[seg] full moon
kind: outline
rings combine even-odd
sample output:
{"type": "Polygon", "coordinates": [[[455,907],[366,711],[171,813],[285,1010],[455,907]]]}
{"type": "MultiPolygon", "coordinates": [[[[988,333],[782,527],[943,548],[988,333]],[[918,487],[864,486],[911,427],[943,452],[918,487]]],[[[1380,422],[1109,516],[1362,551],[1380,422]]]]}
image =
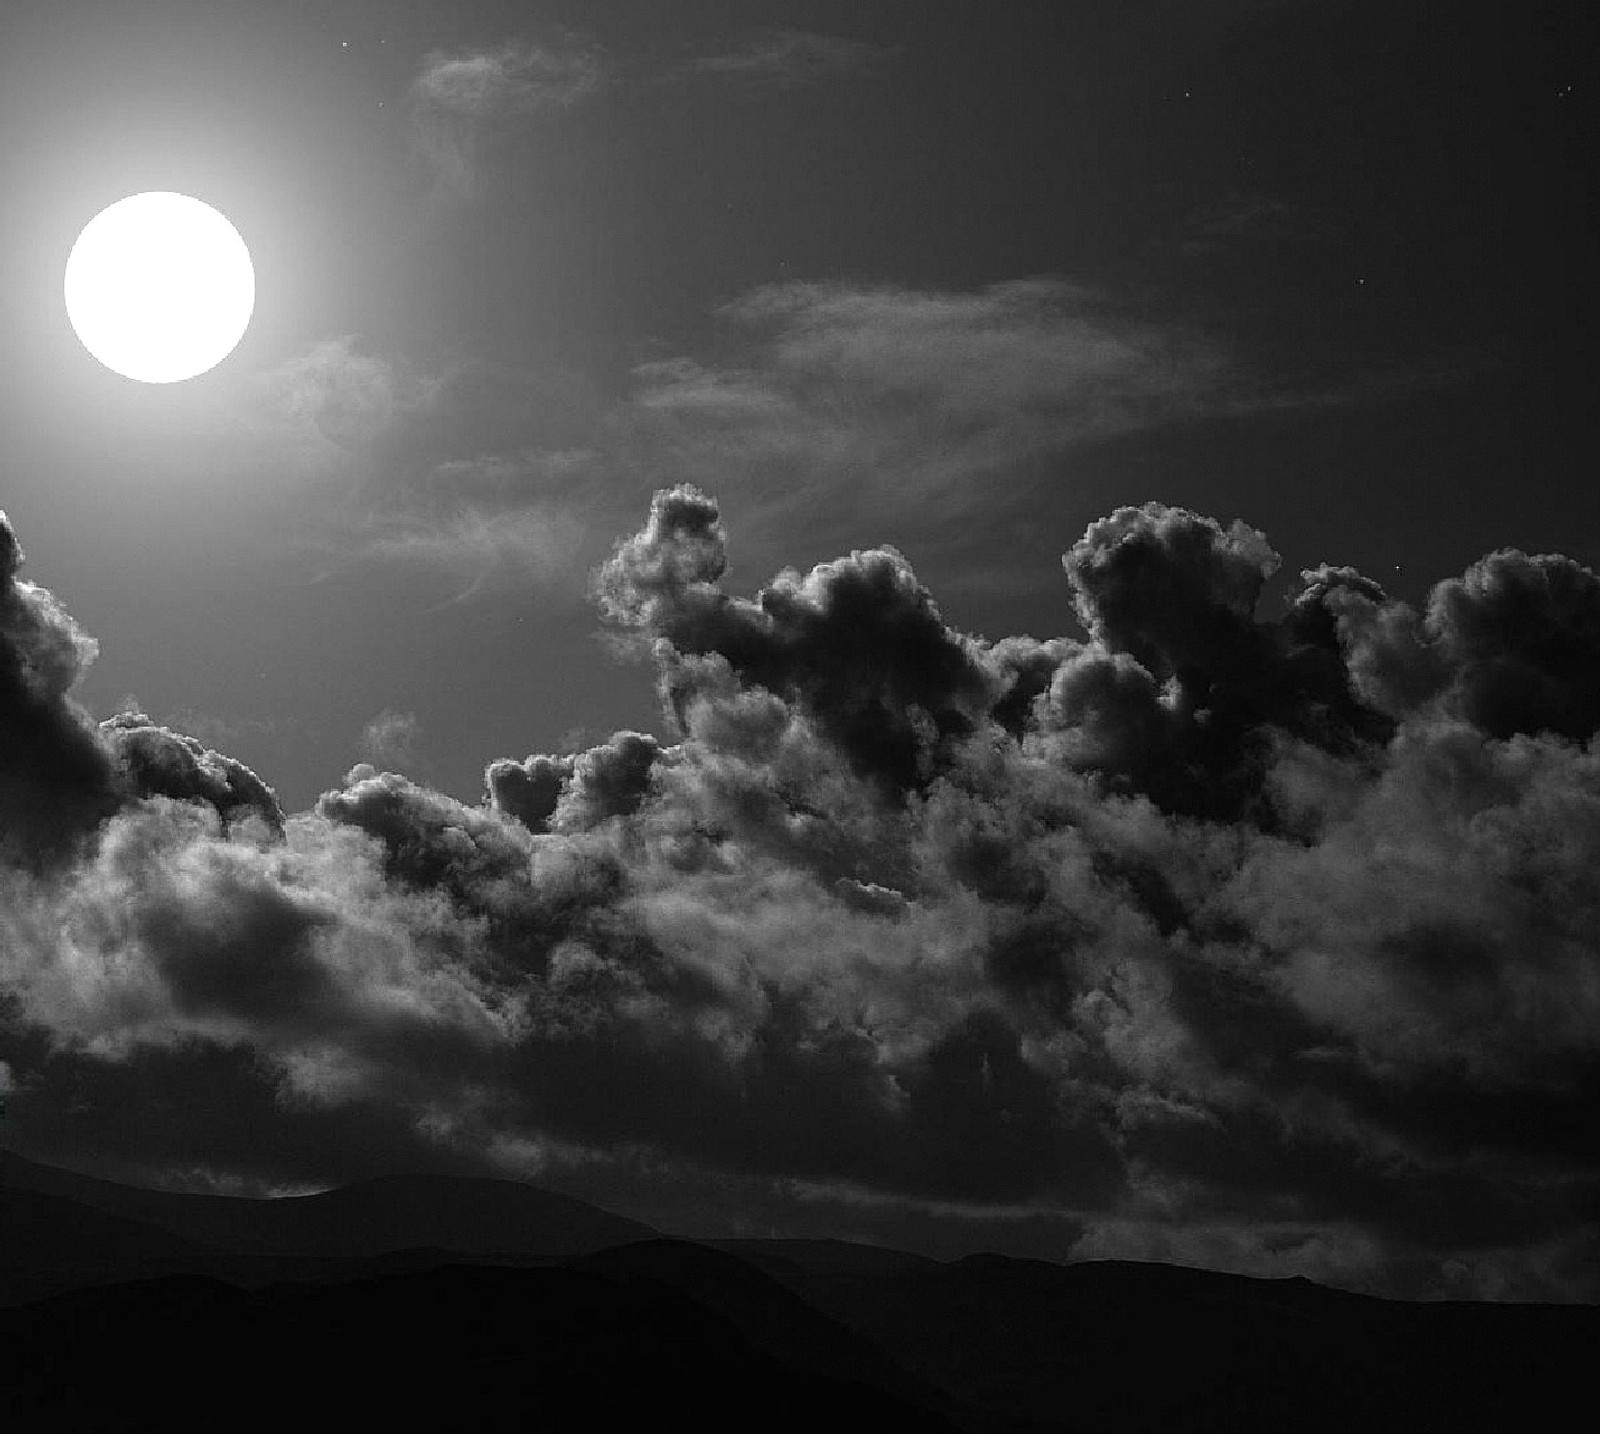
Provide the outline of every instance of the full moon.
{"type": "Polygon", "coordinates": [[[214,367],[233,350],[245,332],[254,307],[255,279],[249,252],[240,234],[220,212],[195,198],[161,190],[133,195],[105,208],[85,226],[71,250],[65,270],[65,305],[73,328],[89,353],[114,372],[141,382],[163,384],[189,379],[214,367]]]}

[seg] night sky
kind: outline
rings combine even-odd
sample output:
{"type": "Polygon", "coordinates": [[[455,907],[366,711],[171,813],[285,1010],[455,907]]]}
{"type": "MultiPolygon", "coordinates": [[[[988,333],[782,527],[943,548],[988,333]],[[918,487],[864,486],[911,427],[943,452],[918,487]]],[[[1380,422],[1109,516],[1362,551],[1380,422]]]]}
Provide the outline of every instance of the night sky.
{"type": "Polygon", "coordinates": [[[563,4],[422,0],[7,0],[0,27],[0,907],[0,1136],[23,1154],[123,1180],[256,1193],[312,1189],[387,1170],[525,1177],[685,1233],[827,1234],[938,1250],[1161,1259],[1420,1296],[1600,1299],[1600,525],[1593,404],[1596,35],[1585,5],[1404,0],[1071,0],[1002,6],[946,0],[600,0],[563,4]],[[98,210],[145,189],[194,194],[230,217],[255,258],[257,309],[239,348],[202,377],[161,387],[124,380],[83,351],[61,304],[66,253],[98,210]]]}

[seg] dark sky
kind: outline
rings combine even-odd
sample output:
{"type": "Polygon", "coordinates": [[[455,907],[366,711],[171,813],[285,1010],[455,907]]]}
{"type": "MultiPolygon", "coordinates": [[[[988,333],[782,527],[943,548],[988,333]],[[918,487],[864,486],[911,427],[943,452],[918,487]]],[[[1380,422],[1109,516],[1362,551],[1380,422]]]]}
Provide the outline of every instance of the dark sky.
{"type": "Polygon", "coordinates": [[[12,3],[0,19],[0,499],[28,561],[0,598],[0,832],[12,1023],[0,1056],[18,1145],[117,1175],[291,1189],[403,1164],[530,1174],[646,1215],[1075,1253],[1136,1253],[1418,1292],[1589,1295],[1600,1158],[1570,1123],[1600,1094],[1594,909],[1600,785],[1585,743],[1600,721],[1600,505],[1593,480],[1594,33],[1584,5],[1266,0],[441,3],[437,0],[12,3]],[[146,188],[187,191],[225,211],[253,250],[259,299],[251,331],[218,369],[167,389],[121,380],[80,349],[60,302],[66,251],[100,207],[146,188]]]}

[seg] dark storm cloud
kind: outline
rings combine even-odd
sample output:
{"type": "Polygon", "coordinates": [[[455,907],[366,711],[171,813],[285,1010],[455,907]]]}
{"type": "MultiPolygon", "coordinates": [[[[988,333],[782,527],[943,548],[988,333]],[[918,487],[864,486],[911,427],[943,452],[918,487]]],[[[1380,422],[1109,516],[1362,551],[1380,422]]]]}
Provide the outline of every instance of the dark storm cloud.
{"type": "Polygon", "coordinates": [[[0,512],[0,853],[13,862],[53,857],[115,809],[119,796],[116,770],[91,721],[72,696],[73,689],[96,653],[96,645],[46,590],[20,577],[23,553],[8,519],[0,512]]]}
{"type": "Polygon", "coordinates": [[[5,628],[17,681],[50,698],[35,709],[99,754],[116,792],[54,869],[8,866],[0,909],[10,1123],[30,1149],[103,1167],[281,1186],[404,1165],[530,1173],[624,1203],[641,1189],[801,1190],[833,1210],[916,1210],[920,1220],[1033,1221],[1067,1252],[1179,1259],[1406,1292],[1592,1298],[1600,1152],[1588,1115],[1600,1098],[1600,768],[1592,752],[1596,577],[1571,561],[1498,552],[1435,590],[1421,616],[1348,567],[1310,570],[1281,615],[1258,610],[1278,558],[1259,531],[1158,504],[1118,510],[1066,547],[1059,602],[1076,636],[989,640],[951,628],[900,553],[870,548],[731,596],[729,538],[713,498],[684,485],[665,490],[596,576],[603,612],[656,665],[676,741],[625,731],[586,750],[491,762],[479,804],[363,764],[307,811],[275,824],[258,780],[194,741],[128,716],[97,735],[65,702],[88,643],[53,602],[12,578],[5,628]],[[149,1105],[149,1143],[116,1134],[149,1105]]]}
{"type": "Polygon", "coordinates": [[[272,790],[247,766],[208,748],[196,738],[154,723],[142,713],[125,712],[101,724],[99,730],[125,775],[134,797],[159,796],[188,801],[201,801],[215,808],[225,819],[236,820],[254,816],[276,830],[282,829],[283,813],[272,790]]]}
{"type": "Polygon", "coordinates": [[[1070,763],[1147,796],[1168,811],[1196,816],[1272,820],[1264,784],[1284,739],[1296,738],[1342,753],[1387,737],[1392,725],[1383,713],[1359,701],[1339,648],[1331,605],[1340,594],[1381,599],[1383,590],[1345,569],[1306,573],[1285,617],[1274,624],[1257,619],[1258,599],[1280,561],[1262,534],[1237,521],[1228,528],[1186,510],[1154,503],[1123,509],[1092,525],[1062,559],[1075,611],[1092,641],[1058,664],[1040,713],[1041,729],[1070,763]]]}
{"type": "Polygon", "coordinates": [[[650,735],[626,731],[616,733],[609,741],[574,755],[554,756],[535,754],[520,762],[507,759],[496,760],[485,770],[485,791],[491,808],[515,818],[534,832],[586,830],[610,818],[636,813],[648,792],[653,767],[662,750],[650,735]]]}
{"type": "Polygon", "coordinates": [[[1600,577],[1567,557],[1502,550],[1473,563],[1462,577],[1438,584],[1431,594],[1424,615],[1352,590],[1333,604],[1352,637],[1352,668],[1375,704],[1398,714],[1428,705],[1499,737],[1546,732],[1582,741],[1600,727],[1600,577]]]}
{"type": "Polygon", "coordinates": [[[651,771],[661,749],[653,737],[647,734],[626,731],[617,733],[606,743],[588,750],[576,756],[572,775],[554,814],[554,826],[563,830],[584,830],[612,817],[630,815],[637,811],[648,793],[651,771]]]}
{"type": "Polygon", "coordinates": [[[97,726],[72,695],[97,648],[48,591],[19,577],[23,554],[8,520],[0,513],[0,849],[8,862],[46,866],[92,838],[102,824],[127,805],[152,796],[208,805],[229,822],[255,819],[274,831],[281,829],[283,816],[272,790],[244,764],[211,750],[197,739],[153,723],[144,714],[127,712],[97,726]]]}
{"type": "Polygon", "coordinates": [[[534,832],[546,832],[564,788],[572,776],[575,761],[572,757],[535,754],[520,762],[509,759],[497,759],[485,771],[485,787],[489,802],[498,811],[516,818],[534,832]]]}
{"type": "MultiPolygon", "coordinates": [[[[620,545],[597,577],[603,609],[614,619],[664,641],[666,653],[722,657],[741,681],[760,686],[794,703],[853,763],[857,771],[903,789],[931,779],[942,745],[971,733],[999,692],[978,644],[949,629],[902,555],[890,548],[860,551],[802,574],[787,570],[749,601],[728,597],[715,586],[726,568],[721,525],[714,503],[692,487],[658,493],[646,531],[620,545]]],[[[672,705],[680,711],[696,686],[697,668],[667,662],[662,674],[672,705]]]]}

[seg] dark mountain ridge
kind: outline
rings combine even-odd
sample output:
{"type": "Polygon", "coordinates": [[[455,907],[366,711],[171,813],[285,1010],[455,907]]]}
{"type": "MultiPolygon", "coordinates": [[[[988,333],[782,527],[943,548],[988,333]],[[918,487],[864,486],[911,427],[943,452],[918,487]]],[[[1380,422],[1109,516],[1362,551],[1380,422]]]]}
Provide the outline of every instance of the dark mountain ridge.
{"type": "Polygon", "coordinates": [[[352,1257],[411,1248],[433,1248],[471,1254],[512,1254],[535,1258],[556,1258],[659,1236],[654,1229],[567,1197],[516,1181],[431,1175],[392,1175],[367,1180],[317,1194],[267,1199],[160,1191],[118,1184],[45,1165],[0,1150],[0,1190],[23,1190],[61,1197],[105,1213],[157,1227],[183,1239],[233,1252],[263,1255],[352,1257]]]}
{"type": "Polygon", "coordinates": [[[597,1430],[691,1420],[704,1429],[813,1429],[818,1419],[859,1418],[881,1429],[1000,1434],[1198,1430],[1454,1430],[1465,1426],[1552,1427],[1592,1401],[1591,1352],[1600,1345],[1600,1308],[1564,1306],[1402,1303],[1326,1289],[1304,1279],[1264,1280],[1154,1264],[1098,1262],[1067,1266],[981,1254],[947,1264],[907,1253],[823,1240],[671,1241],[636,1223],[517,1182],[398,1175],[312,1196],[265,1200],[138,1190],[0,1154],[0,1402],[13,1429],[265,1429],[274,1423],[436,1419],[457,1426],[580,1420],[597,1430]]]}

